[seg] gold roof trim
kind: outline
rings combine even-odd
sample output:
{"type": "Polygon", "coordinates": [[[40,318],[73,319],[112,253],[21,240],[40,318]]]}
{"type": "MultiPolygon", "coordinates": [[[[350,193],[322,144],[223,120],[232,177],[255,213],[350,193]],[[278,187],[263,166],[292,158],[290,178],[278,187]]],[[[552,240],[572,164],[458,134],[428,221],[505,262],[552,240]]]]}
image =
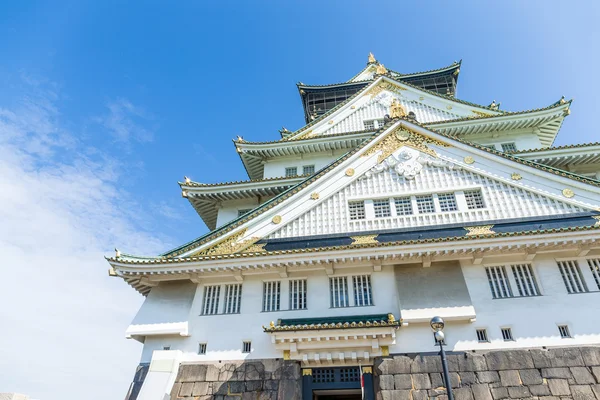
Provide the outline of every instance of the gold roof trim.
{"type": "Polygon", "coordinates": [[[247,229],[242,229],[242,230],[226,238],[222,241],[213,246],[191,255],[192,257],[197,256],[206,256],[227,255],[234,254],[252,247],[251,252],[264,251],[265,244],[259,245],[253,245],[261,238],[257,237],[252,237],[246,240],[238,241],[241,238],[247,233],[247,229]]]}
{"type": "Polygon", "coordinates": [[[382,152],[378,158],[378,163],[382,162],[391,155],[398,149],[403,146],[407,146],[432,156],[438,158],[438,154],[426,145],[431,144],[443,147],[452,147],[450,145],[408,129],[402,126],[398,126],[387,134],[374,146],[362,154],[363,157],[367,157],[380,151],[382,152]]]}

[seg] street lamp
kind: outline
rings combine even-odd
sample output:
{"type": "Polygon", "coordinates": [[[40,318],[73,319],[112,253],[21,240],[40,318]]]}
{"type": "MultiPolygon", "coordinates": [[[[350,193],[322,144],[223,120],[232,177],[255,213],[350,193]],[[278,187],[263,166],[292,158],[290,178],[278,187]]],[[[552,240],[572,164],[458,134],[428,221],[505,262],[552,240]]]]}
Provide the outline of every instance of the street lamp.
{"type": "Polygon", "coordinates": [[[431,319],[430,324],[434,332],[434,336],[436,341],[440,347],[440,353],[443,371],[444,380],[447,391],[448,400],[453,400],[453,395],[450,381],[446,356],[443,346],[443,344],[445,337],[443,330],[445,325],[443,320],[440,316],[436,316],[431,319]]]}

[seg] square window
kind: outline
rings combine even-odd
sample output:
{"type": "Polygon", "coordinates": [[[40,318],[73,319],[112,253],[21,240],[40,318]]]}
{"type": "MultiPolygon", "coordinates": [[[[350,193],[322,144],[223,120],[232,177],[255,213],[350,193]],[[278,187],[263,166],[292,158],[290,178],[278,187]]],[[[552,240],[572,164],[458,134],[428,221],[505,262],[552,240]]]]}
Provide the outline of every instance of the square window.
{"type": "Polygon", "coordinates": [[[374,200],[373,202],[374,210],[374,214],[376,218],[388,217],[391,216],[391,212],[389,200],[388,199],[384,199],[382,200],[374,200]]]}
{"type": "Polygon", "coordinates": [[[588,292],[587,286],[580,269],[578,262],[575,260],[570,260],[568,261],[558,261],[558,267],[562,278],[568,293],[579,293],[588,292]]]}
{"type": "Polygon", "coordinates": [[[315,173],[315,165],[305,165],[307,166],[303,166],[303,175],[311,175],[315,173]]]}
{"type": "Polygon", "coordinates": [[[225,286],[225,301],[223,313],[226,314],[233,314],[240,313],[241,298],[242,290],[242,284],[230,284],[225,286]]]}
{"type": "Polygon", "coordinates": [[[481,209],[485,207],[482,194],[480,190],[472,190],[468,191],[464,191],[464,194],[468,209],[481,209]]]}
{"type": "Polygon", "coordinates": [[[242,352],[245,353],[250,353],[252,348],[251,345],[251,341],[243,341],[242,352]]]}
{"type": "Polygon", "coordinates": [[[494,266],[492,267],[486,267],[485,269],[488,280],[489,285],[494,299],[500,298],[504,298],[513,297],[512,290],[511,290],[507,274],[504,266],[494,266]]]}
{"type": "Polygon", "coordinates": [[[290,310],[298,310],[307,308],[307,280],[303,279],[289,281],[290,305],[290,310]]]}
{"type": "Polygon", "coordinates": [[[507,327],[505,328],[501,328],[502,336],[504,341],[512,341],[514,340],[511,328],[507,327]]]}
{"type": "Polygon", "coordinates": [[[375,125],[374,120],[370,120],[368,121],[364,121],[364,130],[373,130],[375,129],[375,125]]]}
{"type": "Polygon", "coordinates": [[[396,215],[400,216],[401,215],[409,215],[413,214],[412,204],[411,199],[410,197],[404,197],[400,198],[396,198],[394,199],[396,211],[396,215]]]}
{"type": "Polygon", "coordinates": [[[517,148],[515,143],[514,142],[510,142],[508,143],[502,143],[501,146],[503,152],[513,152],[517,151],[517,148]]]}
{"type": "Polygon", "coordinates": [[[171,350],[171,346],[163,346],[163,350],[167,351],[171,350]]]}
{"type": "Polygon", "coordinates": [[[355,302],[354,305],[357,306],[368,306],[373,304],[372,299],[371,280],[369,275],[363,275],[361,276],[353,276],[353,285],[355,302]]]}
{"type": "Polygon", "coordinates": [[[262,311],[267,312],[272,311],[276,311],[280,310],[280,287],[281,289],[280,281],[273,281],[269,282],[264,282],[263,287],[263,307],[262,311]]]}
{"type": "Polygon", "coordinates": [[[568,325],[558,325],[559,332],[561,336],[561,338],[571,338],[571,335],[569,330],[568,325]]]}
{"type": "Polygon", "coordinates": [[[417,206],[419,214],[432,213],[436,212],[435,211],[434,203],[432,195],[420,195],[416,197],[417,206]]]}
{"type": "Polygon", "coordinates": [[[288,177],[295,177],[298,175],[297,171],[297,167],[286,167],[285,170],[285,176],[288,177]]]}
{"type": "Polygon", "coordinates": [[[350,220],[361,220],[366,218],[365,210],[364,201],[353,201],[348,203],[349,210],[349,214],[350,220]]]}
{"type": "Polygon", "coordinates": [[[478,342],[489,342],[488,338],[487,331],[486,329],[477,329],[476,332],[478,342]]]}
{"type": "Polygon", "coordinates": [[[202,312],[203,315],[213,315],[218,313],[218,309],[220,293],[221,286],[217,285],[215,286],[205,286],[204,291],[203,303],[202,312]]]}
{"type": "Polygon", "coordinates": [[[202,355],[206,354],[207,343],[199,343],[198,352],[198,354],[202,355]]]}
{"type": "Polygon", "coordinates": [[[540,294],[537,283],[534,276],[532,266],[529,264],[518,264],[514,265],[510,265],[515,279],[519,296],[536,296],[540,294]]]}
{"type": "Polygon", "coordinates": [[[441,193],[437,195],[440,204],[440,208],[442,212],[444,212],[457,211],[458,209],[456,199],[454,193],[441,193]]]}
{"type": "Polygon", "coordinates": [[[348,288],[347,277],[331,277],[330,280],[330,305],[332,308],[349,307],[349,295],[348,288]]]}

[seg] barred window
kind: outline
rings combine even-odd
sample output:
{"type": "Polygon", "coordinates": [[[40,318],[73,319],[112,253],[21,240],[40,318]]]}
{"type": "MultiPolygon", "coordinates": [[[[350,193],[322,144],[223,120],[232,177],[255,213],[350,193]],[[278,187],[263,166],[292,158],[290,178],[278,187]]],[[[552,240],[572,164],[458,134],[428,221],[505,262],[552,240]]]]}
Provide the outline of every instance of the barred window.
{"type": "Polygon", "coordinates": [[[364,121],[364,129],[367,130],[374,130],[375,128],[375,121],[373,120],[367,120],[369,121],[364,121]]]}
{"type": "Polygon", "coordinates": [[[511,267],[515,280],[519,294],[519,296],[535,296],[540,294],[537,283],[534,276],[532,266],[529,264],[514,264],[516,265],[511,265],[511,267]]]}
{"type": "Polygon", "coordinates": [[[465,191],[464,194],[468,209],[481,209],[485,207],[482,194],[480,190],[472,190],[468,191],[465,191]]]}
{"type": "Polygon", "coordinates": [[[373,203],[374,209],[374,213],[376,218],[388,217],[391,216],[391,211],[390,206],[389,199],[384,199],[382,200],[374,200],[373,203]]]}
{"type": "Polygon", "coordinates": [[[345,307],[349,307],[349,299],[348,290],[347,277],[331,277],[330,280],[330,304],[332,308],[345,307]]]}
{"type": "Polygon", "coordinates": [[[369,275],[362,275],[360,276],[353,276],[353,283],[355,306],[364,306],[373,305],[372,301],[371,280],[369,275]]]}
{"type": "Polygon", "coordinates": [[[432,195],[418,195],[420,196],[416,196],[417,207],[420,214],[430,213],[434,213],[435,209],[432,195]]]}
{"type": "Polygon", "coordinates": [[[486,329],[477,329],[476,332],[478,342],[489,342],[488,338],[487,331],[486,329]]]}
{"type": "Polygon", "coordinates": [[[512,341],[514,340],[511,328],[507,327],[505,328],[501,328],[502,338],[503,336],[504,341],[512,341]]]}
{"type": "Polygon", "coordinates": [[[280,310],[280,281],[272,281],[270,282],[264,282],[263,287],[263,311],[276,311],[280,310]]]}
{"type": "Polygon", "coordinates": [[[517,148],[515,143],[514,142],[510,142],[508,143],[502,143],[501,146],[503,152],[512,152],[517,151],[517,148]]]}
{"type": "Polygon", "coordinates": [[[495,266],[491,267],[486,267],[485,269],[492,295],[494,299],[498,298],[502,298],[513,297],[506,271],[504,266],[495,266]]]}
{"type": "Polygon", "coordinates": [[[593,276],[598,289],[599,291],[600,289],[600,259],[588,259],[587,261],[593,276]]]}
{"type": "Polygon", "coordinates": [[[454,193],[441,193],[437,195],[440,204],[440,208],[442,212],[446,212],[459,210],[458,209],[456,199],[454,193]]]}
{"type": "Polygon", "coordinates": [[[207,344],[208,343],[199,343],[198,354],[202,355],[206,354],[207,344]]]}
{"type": "Polygon", "coordinates": [[[307,280],[289,280],[290,305],[290,309],[294,310],[307,309],[307,280]]]}
{"type": "Polygon", "coordinates": [[[571,338],[571,335],[569,329],[567,325],[558,325],[558,328],[561,338],[571,338]]]}
{"type": "Polygon", "coordinates": [[[221,286],[217,285],[215,286],[205,286],[204,291],[203,303],[202,312],[203,315],[213,315],[218,313],[218,309],[221,286]]]}
{"type": "Polygon", "coordinates": [[[413,214],[412,204],[411,199],[410,197],[403,197],[401,198],[396,198],[394,199],[396,210],[396,214],[399,215],[409,215],[413,214]]]}
{"type": "Polygon", "coordinates": [[[587,286],[583,278],[578,262],[574,260],[568,261],[558,261],[558,267],[560,272],[568,293],[578,293],[587,292],[588,290],[587,286]]]}
{"type": "Polygon", "coordinates": [[[348,203],[350,220],[358,220],[365,219],[366,215],[365,212],[365,208],[364,201],[353,201],[348,203]]]}
{"type": "Polygon", "coordinates": [[[224,314],[234,314],[240,312],[241,299],[242,289],[242,284],[230,284],[225,286],[225,297],[224,314]]]}
{"type": "Polygon", "coordinates": [[[243,341],[242,352],[243,353],[250,353],[251,351],[251,341],[243,341]]]}
{"type": "Polygon", "coordinates": [[[251,209],[239,209],[238,212],[238,217],[240,217],[246,214],[251,211],[253,210],[251,209]]]}
{"type": "Polygon", "coordinates": [[[285,176],[288,177],[295,177],[298,175],[297,172],[297,167],[286,167],[285,170],[285,176]]]}
{"type": "Polygon", "coordinates": [[[314,174],[315,170],[315,165],[307,165],[303,166],[303,174],[306,175],[310,175],[314,174]]]}

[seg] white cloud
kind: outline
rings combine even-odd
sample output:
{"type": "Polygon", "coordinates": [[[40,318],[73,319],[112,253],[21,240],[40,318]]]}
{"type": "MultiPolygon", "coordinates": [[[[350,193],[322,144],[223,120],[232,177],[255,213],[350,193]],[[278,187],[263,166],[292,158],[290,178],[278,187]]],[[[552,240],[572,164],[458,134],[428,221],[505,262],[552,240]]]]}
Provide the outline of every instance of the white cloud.
{"type": "MultiPolygon", "coordinates": [[[[141,346],[124,338],[124,332],[143,299],[123,282],[107,275],[108,265],[103,258],[116,244],[141,253],[152,253],[169,246],[155,236],[138,228],[141,207],[116,184],[121,166],[118,161],[78,140],[76,133],[66,132],[62,127],[60,110],[56,107],[58,95],[55,87],[27,80],[30,93],[11,109],[0,108],[0,257],[1,284],[0,297],[0,391],[22,392],[41,400],[112,399],[124,397],[139,359],[141,346]]],[[[137,108],[121,99],[110,104],[105,124],[124,140],[128,137],[151,137],[151,132],[131,120],[130,115],[138,115],[137,108]]]]}
{"type": "Polygon", "coordinates": [[[152,131],[145,128],[142,124],[153,118],[139,107],[135,106],[129,101],[123,98],[107,103],[108,113],[101,117],[96,118],[96,122],[100,123],[103,126],[109,131],[116,141],[126,143],[130,141],[147,142],[152,141],[153,137],[152,131]]]}

